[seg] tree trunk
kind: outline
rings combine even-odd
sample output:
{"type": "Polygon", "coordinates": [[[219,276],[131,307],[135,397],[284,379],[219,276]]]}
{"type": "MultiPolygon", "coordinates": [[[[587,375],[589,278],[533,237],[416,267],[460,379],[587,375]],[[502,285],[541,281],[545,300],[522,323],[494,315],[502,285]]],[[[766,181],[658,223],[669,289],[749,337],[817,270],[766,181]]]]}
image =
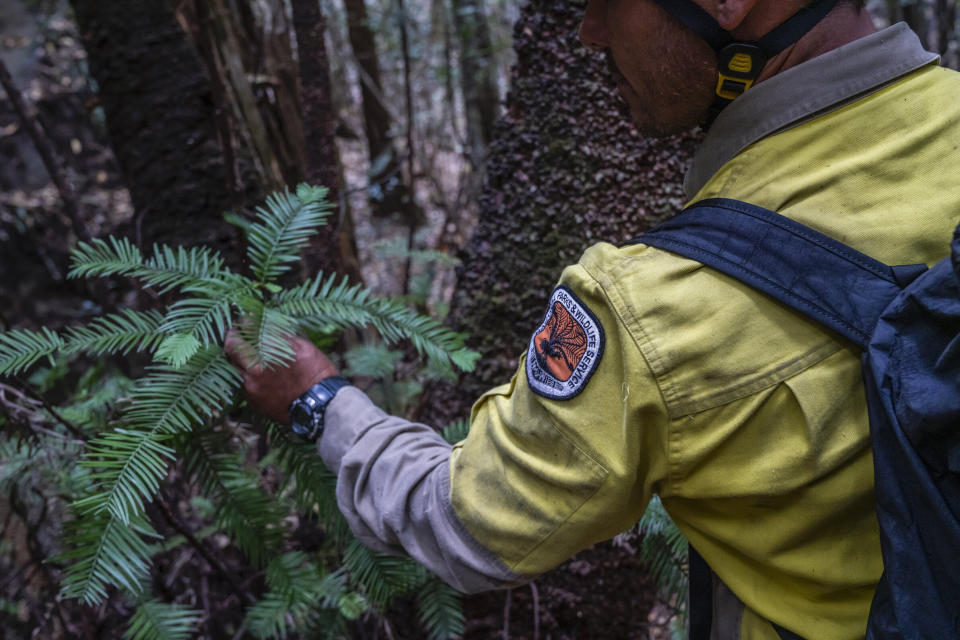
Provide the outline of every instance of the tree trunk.
{"type": "Polygon", "coordinates": [[[385,100],[374,35],[369,23],[365,0],[344,0],[348,25],[348,36],[359,67],[364,123],[371,166],[369,174],[370,184],[369,195],[373,214],[381,218],[398,214],[407,224],[421,224],[424,215],[417,208],[403,175],[402,166],[390,133],[392,119],[384,104],[385,100]]]}
{"type": "Polygon", "coordinates": [[[902,18],[920,38],[921,43],[924,48],[929,50],[929,26],[926,16],[926,0],[903,0],[901,3],[902,18]]]}
{"type": "MultiPolygon", "coordinates": [[[[957,4],[956,0],[935,0],[934,7],[934,14],[936,22],[937,42],[937,50],[945,56],[948,52],[950,42],[956,32],[957,10],[957,4]]],[[[949,65],[953,60],[946,60],[949,65]]]]}
{"type": "Polygon", "coordinates": [[[460,77],[467,128],[467,143],[472,166],[481,176],[488,147],[491,142],[498,112],[499,100],[490,32],[487,22],[483,0],[452,0],[454,24],[460,41],[460,77]]]}
{"type": "Polygon", "coordinates": [[[228,187],[223,155],[217,141],[210,86],[198,56],[177,21],[168,0],[72,0],[77,22],[88,54],[91,73],[96,80],[113,147],[137,212],[135,232],[139,243],[170,242],[192,245],[204,243],[228,248],[235,234],[222,219],[222,213],[235,205],[228,187]]]}
{"type": "MultiPolygon", "coordinates": [[[[296,36],[300,73],[299,101],[305,140],[306,163],[303,172],[303,179],[310,183],[327,187],[331,203],[339,210],[340,186],[339,157],[334,136],[335,122],[332,105],[329,69],[324,36],[325,20],[318,0],[292,0],[293,22],[296,36]]],[[[331,222],[313,238],[305,256],[311,270],[343,271],[338,216],[333,216],[331,222]]]]}
{"type": "MultiPolygon", "coordinates": [[[[498,122],[488,158],[488,179],[481,196],[478,226],[464,252],[451,313],[451,325],[470,334],[468,344],[482,353],[476,372],[463,377],[459,384],[433,388],[420,415],[429,424],[442,426],[452,419],[468,416],[471,403],[492,386],[507,382],[516,369],[518,360],[546,310],[548,297],[564,266],[575,262],[592,242],[622,242],[681,209],[684,199],[680,181],[697,142],[693,134],[659,141],[640,138],[631,124],[602,57],[583,48],[575,38],[584,0],[530,0],[514,32],[517,62],[512,71],[505,115],[498,122]]],[[[590,636],[603,628],[603,637],[629,637],[636,633],[636,623],[614,606],[624,595],[650,593],[643,570],[624,570],[636,555],[605,543],[577,558],[596,556],[621,570],[577,574],[578,609],[585,615],[570,619],[561,600],[545,598],[538,613],[544,621],[569,620],[563,632],[590,636]]],[[[468,597],[464,605],[474,619],[503,608],[501,595],[468,597]]],[[[569,589],[572,568],[569,564],[540,578],[537,583],[542,592],[569,589]]],[[[529,607],[513,604],[515,617],[531,616],[529,607]]],[[[553,629],[540,629],[547,636],[553,629]]]]}
{"type": "Polygon", "coordinates": [[[888,19],[891,24],[897,23],[903,19],[902,13],[900,5],[900,0],[885,0],[885,3],[888,19]]]}
{"type": "Polygon", "coordinates": [[[530,336],[542,318],[548,296],[565,265],[575,262],[592,242],[623,242],[680,209],[684,201],[681,182],[697,141],[693,134],[665,140],[644,139],[635,132],[602,57],[583,48],[575,36],[584,1],[534,0],[523,11],[515,32],[517,63],[513,68],[505,115],[499,120],[489,156],[488,179],[481,194],[478,224],[473,238],[464,250],[449,322],[470,335],[469,344],[483,354],[476,372],[465,377],[456,387],[437,388],[425,405],[431,408],[425,419],[433,425],[467,415],[471,403],[486,390],[509,379],[530,336]]]}

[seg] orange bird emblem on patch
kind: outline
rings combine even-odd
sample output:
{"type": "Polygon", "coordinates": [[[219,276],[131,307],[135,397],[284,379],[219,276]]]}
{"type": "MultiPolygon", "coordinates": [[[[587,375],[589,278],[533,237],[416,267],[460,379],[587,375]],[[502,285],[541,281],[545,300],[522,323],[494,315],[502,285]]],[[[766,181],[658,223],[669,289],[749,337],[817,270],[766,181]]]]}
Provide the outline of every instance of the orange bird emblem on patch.
{"type": "Polygon", "coordinates": [[[588,343],[587,333],[560,302],[555,302],[553,308],[551,317],[542,330],[534,338],[537,360],[541,367],[561,382],[569,380],[586,351],[588,343]]]}

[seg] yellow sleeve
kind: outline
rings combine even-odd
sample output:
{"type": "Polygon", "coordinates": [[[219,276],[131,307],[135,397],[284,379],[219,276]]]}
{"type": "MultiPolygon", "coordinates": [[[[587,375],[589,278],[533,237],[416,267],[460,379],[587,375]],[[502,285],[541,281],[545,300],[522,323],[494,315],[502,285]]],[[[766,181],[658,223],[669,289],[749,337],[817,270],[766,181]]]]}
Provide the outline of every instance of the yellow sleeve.
{"type": "Polygon", "coordinates": [[[519,575],[535,575],[552,568],[580,550],[622,532],[636,522],[667,473],[666,409],[652,374],[608,292],[614,288],[603,286],[605,261],[615,258],[617,250],[608,244],[591,248],[577,265],[567,268],[547,305],[543,324],[532,328],[531,342],[511,382],[488,392],[473,407],[469,438],[454,447],[450,460],[451,503],[458,518],[477,541],[496,554],[505,565],[519,575]]]}

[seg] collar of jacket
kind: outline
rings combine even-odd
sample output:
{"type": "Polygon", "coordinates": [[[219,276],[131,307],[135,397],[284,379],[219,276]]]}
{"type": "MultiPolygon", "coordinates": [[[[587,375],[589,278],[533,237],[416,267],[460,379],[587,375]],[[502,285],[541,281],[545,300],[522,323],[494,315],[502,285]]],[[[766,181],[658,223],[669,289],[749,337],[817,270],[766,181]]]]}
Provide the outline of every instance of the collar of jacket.
{"type": "Polygon", "coordinates": [[[761,139],[835,110],[881,89],[907,74],[939,60],[939,56],[924,50],[918,38],[904,22],[885,29],[821,55],[762,82],[737,99],[723,111],[712,126],[686,175],[684,187],[686,197],[691,200],[719,169],[745,148],[761,139]]]}

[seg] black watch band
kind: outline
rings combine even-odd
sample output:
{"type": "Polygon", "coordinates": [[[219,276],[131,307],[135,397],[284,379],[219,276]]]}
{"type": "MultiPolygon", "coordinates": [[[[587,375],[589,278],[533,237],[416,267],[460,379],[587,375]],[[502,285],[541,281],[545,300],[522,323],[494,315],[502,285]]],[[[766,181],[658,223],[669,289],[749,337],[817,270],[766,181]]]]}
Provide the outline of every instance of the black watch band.
{"type": "Polygon", "coordinates": [[[325,379],[314,385],[292,403],[289,410],[292,428],[295,433],[309,440],[314,440],[320,436],[324,428],[324,418],[327,406],[341,388],[350,384],[343,376],[334,376],[325,379]]]}

